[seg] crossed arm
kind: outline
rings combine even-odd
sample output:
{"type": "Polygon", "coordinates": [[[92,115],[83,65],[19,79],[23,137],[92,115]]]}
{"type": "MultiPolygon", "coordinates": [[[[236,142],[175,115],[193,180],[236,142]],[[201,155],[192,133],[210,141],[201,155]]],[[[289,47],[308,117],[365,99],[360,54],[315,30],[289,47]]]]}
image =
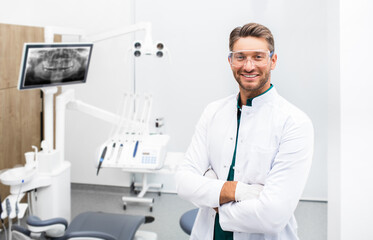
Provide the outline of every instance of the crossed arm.
{"type": "MultiPolygon", "coordinates": [[[[222,205],[226,203],[232,202],[236,202],[244,200],[253,199],[258,198],[261,191],[262,191],[263,187],[262,185],[256,184],[246,184],[241,182],[235,181],[226,181],[223,185],[220,192],[219,200],[219,204],[222,205]]],[[[206,177],[213,179],[217,179],[217,177],[215,173],[212,169],[210,169],[203,175],[206,177]]],[[[213,209],[217,212],[218,212],[218,208],[217,207],[213,209]]]]}

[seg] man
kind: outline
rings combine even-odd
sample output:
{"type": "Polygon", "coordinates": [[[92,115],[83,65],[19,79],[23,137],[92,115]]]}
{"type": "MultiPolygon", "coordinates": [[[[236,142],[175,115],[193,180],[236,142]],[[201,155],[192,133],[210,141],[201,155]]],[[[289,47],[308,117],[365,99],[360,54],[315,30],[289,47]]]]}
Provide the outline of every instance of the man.
{"type": "Polygon", "coordinates": [[[228,60],[239,87],[239,94],[208,104],[196,127],[195,133],[186,154],[185,161],[179,169],[176,175],[177,189],[179,196],[190,201],[200,208],[191,235],[191,239],[206,240],[236,239],[255,240],[290,240],[297,239],[297,225],[293,214],[305,185],[310,167],[313,151],[313,127],[309,118],[301,111],[281,97],[271,83],[271,71],[276,68],[277,55],[274,51],[274,39],[269,29],[260,24],[252,23],[234,29],[230,35],[230,52],[228,60]]]}

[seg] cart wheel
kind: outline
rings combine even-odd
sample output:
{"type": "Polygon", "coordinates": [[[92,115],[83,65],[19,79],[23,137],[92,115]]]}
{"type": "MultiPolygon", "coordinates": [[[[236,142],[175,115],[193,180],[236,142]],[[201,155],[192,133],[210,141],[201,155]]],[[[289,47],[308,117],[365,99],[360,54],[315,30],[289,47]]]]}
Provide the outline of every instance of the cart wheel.
{"type": "Polygon", "coordinates": [[[126,210],[126,205],[123,205],[123,210],[126,210]]]}
{"type": "Polygon", "coordinates": [[[153,207],[151,206],[149,209],[150,213],[151,212],[153,211],[153,207]]]}

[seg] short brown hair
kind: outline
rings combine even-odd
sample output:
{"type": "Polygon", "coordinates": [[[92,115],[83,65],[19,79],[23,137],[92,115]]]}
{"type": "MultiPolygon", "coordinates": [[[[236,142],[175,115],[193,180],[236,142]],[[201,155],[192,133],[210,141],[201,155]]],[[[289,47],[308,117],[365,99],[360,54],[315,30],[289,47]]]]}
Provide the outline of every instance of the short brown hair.
{"type": "Polygon", "coordinates": [[[231,52],[233,50],[233,46],[238,39],[246,37],[252,37],[263,38],[267,41],[270,52],[273,52],[275,48],[274,47],[274,39],[272,34],[270,30],[266,27],[260,24],[256,23],[249,23],[241,27],[237,27],[231,32],[229,40],[229,48],[231,52]]]}

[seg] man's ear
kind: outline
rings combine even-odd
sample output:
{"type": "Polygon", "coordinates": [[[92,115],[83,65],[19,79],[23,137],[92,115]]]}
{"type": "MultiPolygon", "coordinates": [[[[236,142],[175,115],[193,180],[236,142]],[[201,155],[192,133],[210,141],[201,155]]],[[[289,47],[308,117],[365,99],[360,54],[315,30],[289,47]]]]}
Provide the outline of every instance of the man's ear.
{"type": "Polygon", "coordinates": [[[274,53],[270,61],[271,61],[271,70],[274,70],[276,66],[277,62],[277,55],[278,54],[274,53]]]}

